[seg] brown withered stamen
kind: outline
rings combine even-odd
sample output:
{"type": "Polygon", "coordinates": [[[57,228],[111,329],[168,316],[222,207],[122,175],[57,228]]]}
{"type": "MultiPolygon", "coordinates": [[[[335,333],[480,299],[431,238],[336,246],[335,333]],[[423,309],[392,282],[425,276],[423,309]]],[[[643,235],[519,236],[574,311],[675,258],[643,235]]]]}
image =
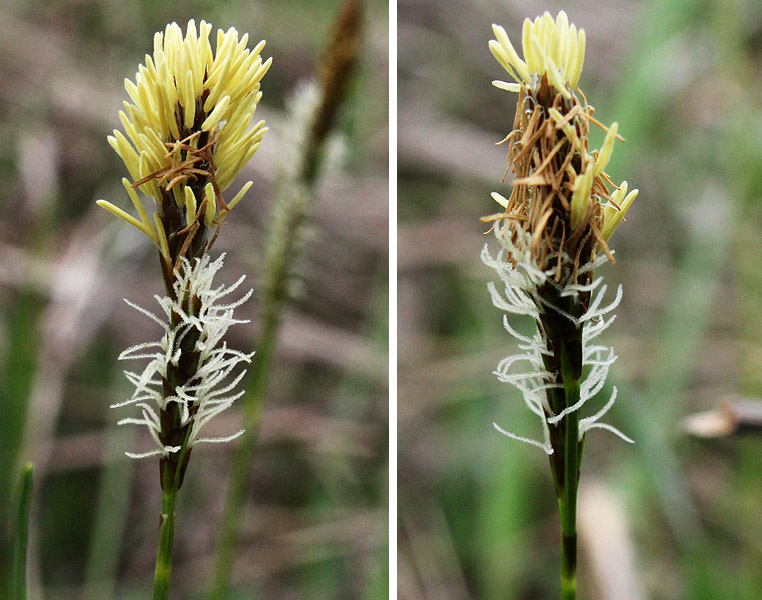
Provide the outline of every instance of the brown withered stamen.
{"type": "MultiPolygon", "coordinates": [[[[508,159],[506,172],[513,170],[512,192],[503,213],[484,217],[481,221],[498,227],[501,221],[521,222],[521,228],[529,234],[531,253],[539,267],[553,272],[553,278],[558,282],[575,283],[580,265],[593,260],[597,252],[603,252],[613,263],[613,257],[602,234],[603,208],[599,199],[610,200],[609,187],[613,185],[605,172],[594,177],[591,193],[598,197],[589,199],[586,214],[573,230],[571,226],[571,200],[577,179],[585,169],[592,168],[591,156],[588,148],[589,122],[609,131],[595,119],[583,94],[576,89],[568,100],[554,93],[544,76],[536,91],[521,87],[513,129],[500,143],[508,142],[508,159]],[[564,254],[570,258],[570,271],[564,276],[564,254]],[[556,109],[562,116],[556,120],[550,115],[556,109]]],[[[514,242],[518,233],[510,228],[505,232],[514,242]]]]}

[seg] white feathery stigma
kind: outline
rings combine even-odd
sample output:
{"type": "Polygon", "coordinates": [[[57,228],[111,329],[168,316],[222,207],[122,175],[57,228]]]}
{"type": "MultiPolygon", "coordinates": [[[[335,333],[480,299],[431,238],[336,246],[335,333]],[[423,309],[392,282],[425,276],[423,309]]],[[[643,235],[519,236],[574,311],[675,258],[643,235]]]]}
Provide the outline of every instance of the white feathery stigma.
{"type": "MultiPolygon", "coordinates": [[[[541,270],[530,252],[530,235],[516,222],[509,227],[496,226],[494,231],[502,246],[496,257],[492,256],[486,243],[481,254],[482,261],[497,272],[503,285],[501,292],[493,282],[487,284],[494,305],[506,313],[503,320],[506,331],[517,340],[520,353],[508,356],[501,361],[494,372],[500,381],[509,383],[520,391],[526,406],[539,418],[542,429],[542,440],[537,440],[517,435],[494,424],[495,428],[508,437],[540,447],[549,455],[554,452],[550,442],[550,427],[556,425],[568,414],[579,411],[603,389],[610,367],[618,359],[612,348],[592,342],[616,320],[613,312],[621,300],[622,290],[620,285],[612,302],[604,303],[607,287],[599,276],[587,285],[557,283],[554,276],[556,269],[541,270]],[[508,314],[525,315],[538,322],[541,314],[553,311],[582,329],[583,372],[588,373],[581,382],[579,402],[554,415],[547,399],[547,390],[563,387],[546,368],[543,356],[551,354],[548,343],[539,329],[531,337],[518,332],[509,323],[508,314]],[[541,286],[549,284],[556,287],[562,297],[576,297],[583,293],[590,293],[590,305],[581,316],[575,317],[543,299],[538,291],[541,286]]],[[[614,388],[611,396],[601,409],[579,421],[579,439],[589,430],[596,428],[605,429],[632,443],[631,439],[615,428],[600,421],[614,403],[618,391],[614,388]]],[[[594,269],[608,261],[607,256],[601,255],[586,265],[580,266],[576,273],[581,275],[594,269]]],[[[565,264],[572,264],[572,259],[566,255],[561,258],[565,264]]]]}
{"type": "Polygon", "coordinates": [[[183,258],[174,283],[174,294],[180,301],[167,297],[154,296],[161,309],[159,315],[126,301],[131,306],[157,323],[164,330],[160,341],[143,343],[130,347],[121,353],[119,360],[149,360],[141,373],[125,371],[126,376],[136,389],[128,400],[112,405],[112,409],[134,404],[141,409],[141,417],[121,419],[118,424],[139,424],[147,427],[160,448],[141,453],[126,453],[131,459],[159,455],[165,456],[180,450],[180,446],[163,446],[159,437],[161,430],[160,412],[170,403],[179,404],[182,426],[192,423],[187,444],[189,448],[198,443],[230,441],[241,435],[243,430],[227,437],[205,438],[200,436],[201,429],[213,417],[232,405],[245,391],[234,391],[246,373],[245,368],[235,373],[241,363],[250,363],[253,355],[230,349],[222,340],[230,325],[249,322],[233,318],[234,309],[244,303],[252,295],[252,289],[237,300],[225,303],[226,298],[243,283],[245,275],[230,286],[214,286],[213,279],[223,264],[224,254],[212,262],[208,255],[191,262],[183,258]],[[183,351],[180,344],[191,333],[198,336],[193,351],[199,353],[195,374],[184,384],[176,387],[171,395],[165,396],[164,389],[168,366],[178,365],[183,351]],[[184,297],[197,298],[197,309],[191,312],[184,309],[181,302],[184,297]]]}

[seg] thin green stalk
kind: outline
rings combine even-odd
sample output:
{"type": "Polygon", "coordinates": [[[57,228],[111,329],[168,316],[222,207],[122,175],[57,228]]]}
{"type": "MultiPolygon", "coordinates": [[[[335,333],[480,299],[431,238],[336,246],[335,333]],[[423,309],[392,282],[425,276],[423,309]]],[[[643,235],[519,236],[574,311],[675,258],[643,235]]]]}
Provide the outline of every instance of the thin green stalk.
{"type": "MultiPolygon", "coordinates": [[[[563,492],[560,498],[561,525],[562,533],[561,556],[561,583],[563,600],[576,600],[576,566],[577,548],[576,515],[579,468],[579,420],[578,411],[573,411],[564,417],[565,429],[564,452],[564,479],[563,492]]],[[[561,355],[561,372],[566,399],[566,407],[572,406],[580,400],[580,383],[565,344],[563,344],[561,355]]]]}
{"type": "MultiPolygon", "coordinates": [[[[173,557],[173,550],[175,526],[175,518],[177,495],[181,485],[182,472],[180,468],[172,470],[166,468],[162,472],[162,505],[160,519],[159,542],[155,567],[154,590],[153,600],[167,600],[169,596],[171,573],[173,557]]],[[[191,431],[189,427],[179,453],[178,464],[183,465],[188,451],[188,442],[191,431]]]]}
{"type": "Polygon", "coordinates": [[[169,599],[169,593],[172,563],[175,522],[175,509],[177,494],[176,489],[165,489],[162,494],[162,508],[158,550],[155,569],[154,589],[153,600],[165,600],[169,599]]]}
{"type": "Polygon", "coordinates": [[[26,600],[26,590],[27,552],[29,518],[31,502],[33,481],[33,467],[30,462],[21,471],[19,479],[13,539],[13,563],[10,581],[10,600],[26,600]]]}
{"type": "Polygon", "coordinates": [[[216,554],[210,598],[217,600],[223,600],[232,571],[235,543],[248,474],[258,438],[259,423],[269,368],[276,342],[280,310],[279,306],[271,305],[264,317],[263,327],[252,366],[251,377],[247,392],[248,399],[244,406],[243,426],[249,434],[242,438],[235,454],[223,514],[216,554]]]}

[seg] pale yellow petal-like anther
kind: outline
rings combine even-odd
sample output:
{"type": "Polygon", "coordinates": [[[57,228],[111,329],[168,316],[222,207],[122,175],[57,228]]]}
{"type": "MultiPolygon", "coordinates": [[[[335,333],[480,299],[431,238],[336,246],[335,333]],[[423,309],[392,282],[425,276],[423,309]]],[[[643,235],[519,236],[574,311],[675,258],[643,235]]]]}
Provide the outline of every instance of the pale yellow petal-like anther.
{"type": "Polygon", "coordinates": [[[573,70],[577,54],[577,33],[576,26],[572,24],[569,27],[566,37],[563,62],[563,76],[565,80],[571,82],[572,78],[572,68],[573,70]]]}
{"type": "MultiPolygon", "coordinates": [[[[569,122],[565,122],[560,126],[562,130],[572,143],[575,143],[577,138],[571,125],[569,122]]],[[[557,125],[561,123],[564,119],[564,116],[555,108],[551,107],[548,111],[550,116],[557,125]]]]}
{"type": "Polygon", "coordinates": [[[228,204],[228,212],[234,208],[243,198],[247,192],[251,187],[254,183],[252,181],[248,181],[243,185],[241,189],[236,195],[228,204]]]}
{"type": "Polygon", "coordinates": [[[136,191],[132,186],[127,178],[122,178],[122,183],[138,213],[141,221],[144,226],[144,232],[156,242],[157,242],[156,235],[150,220],[141,201],[138,196],[136,191]]]}
{"type": "Polygon", "coordinates": [[[120,157],[123,161],[133,179],[139,179],[139,156],[132,146],[120,131],[114,130],[114,136],[108,136],[107,141],[120,157]]]}
{"type": "Polygon", "coordinates": [[[207,227],[209,228],[213,227],[216,214],[216,201],[214,188],[211,182],[206,185],[204,190],[206,201],[204,216],[204,221],[207,227]]]}
{"type": "Polygon", "coordinates": [[[541,16],[536,18],[535,23],[535,33],[543,49],[543,56],[547,46],[549,28],[553,26],[553,21],[548,12],[547,11],[541,16]]]}
{"type": "Polygon", "coordinates": [[[614,190],[611,195],[611,201],[606,204],[603,208],[604,214],[604,224],[603,231],[606,232],[606,223],[610,221],[621,208],[621,204],[627,193],[628,187],[628,181],[623,181],[619,188],[614,190]]]}
{"type": "Polygon", "coordinates": [[[534,55],[531,51],[530,35],[532,34],[534,30],[532,21],[528,18],[525,18],[522,29],[522,46],[525,60],[530,73],[536,73],[541,67],[535,59],[534,55]]]}
{"type": "Polygon", "coordinates": [[[155,238],[147,227],[143,223],[127,213],[123,210],[109,202],[101,199],[96,201],[96,204],[107,210],[127,223],[133,226],[153,240],[155,238]]]}
{"type": "Polygon", "coordinates": [[[191,19],[188,24],[184,44],[186,52],[187,62],[192,74],[191,88],[194,98],[201,93],[201,84],[203,76],[203,64],[200,54],[200,41],[198,37],[195,25],[195,21],[191,19]]]}
{"type": "Polygon", "coordinates": [[[607,165],[611,157],[614,143],[618,130],[618,123],[614,122],[611,126],[607,134],[595,164],[593,175],[596,177],[602,173],[607,165]]]}
{"type": "Polygon", "coordinates": [[[588,163],[587,167],[584,173],[578,175],[574,185],[574,190],[571,202],[571,213],[570,218],[572,230],[575,230],[579,224],[583,221],[586,216],[588,211],[593,179],[593,170],[592,165],[588,163]]]}
{"type": "Polygon", "coordinates": [[[549,114],[556,124],[560,123],[563,119],[564,118],[563,116],[558,109],[552,107],[547,110],[549,114]]]}
{"type": "Polygon", "coordinates": [[[232,97],[239,97],[244,87],[248,86],[248,82],[244,80],[244,77],[255,58],[245,49],[236,61],[229,74],[229,82],[227,90],[228,94],[232,97]]]}
{"type": "MultiPolygon", "coordinates": [[[[146,134],[138,134],[138,142],[139,146],[144,149],[141,155],[141,177],[146,177],[152,172],[158,169],[163,162],[165,153],[163,148],[156,146],[155,141],[146,134]]],[[[149,132],[148,127],[144,131],[149,132]]]]}
{"type": "Polygon", "coordinates": [[[181,208],[185,206],[186,199],[184,189],[187,186],[179,185],[174,185],[171,190],[175,203],[178,208],[181,208]]]}
{"type": "Polygon", "coordinates": [[[211,49],[211,45],[209,41],[209,37],[212,30],[212,25],[203,20],[199,24],[200,54],[200,59],[202,62],[202,67],[209,67],[213,58],[213,53],[211,49]]]}
{"type": "Polygon", "coordinates": [[[497,40],[508,56],[512,65],[523,81],[529,81],[530,74],[526,64],[518,55],[513,46],[504,28],[493,23],[492,28],[497,40]]]}
{"type": "Polygon", "coordinates": [[[508,200],[503,196],[497,192],[493,192],[492,191],[491,196],[498,204],[504,208],[507,208],[508,204],[508,200]]]}
{"type": "Polygon", "coordinates": [[[193,74],[191,70],[186,71],[183,93],[184,91],[184,124],[187,129],[191,128],[195,120],[195,96],[193,92],[193,74]]]}
{"type": "Polygon", "coordinates": [[[208,131],[214,128],[224,116],[230,102],[230,96],[225,96],[216,106],[214,109],[205,120],[201,126],[201,131],[208,131]]]}
{"type": "Polygon", "coordinates": [[[163,32],[155,32],[153,40],[154,54],[155,56],[162,52],[163,52],[163,32]]]}
{"type": "Polygon", "coordinates": [[[544,62],[545,53],[543,45],[539,37],[533,33],[530,33],[529,39],[530,49],[533,56],[533,60],[538,66],[536,73],[542,75],[545,69],[545,60],[544,62]]]}
{"type": "Polygon", "coordinates": [[[191,225],[196,220],[197,205],[195,196],[191,188],[187,186],[184,186],[185,200],[186,215],[186,219],[187,225],[191,225]]]}
{"type": "Polygon", "coordinates": [[[612,194],[612,198],[620,208],[609,202],[604,208],[604,219],[602,231],[602,235],[607,242],[615,231],[639,193],[639,190],[636,189],[627,194],[627,183],[625,180],[620,188],[612,194]]]}
{"type": "MultiPolygon", "coordinates": [[[[262,51],[266,45],[266,41],[264,40],[259,41],[256,46],[251,50],[252,54],[257,55],[261,54],[262,51]]],[[[267,59],[270,60],[272,59],[267,59]]]]}
{"type": "Polygon", "coordinates": [[[555,63],[562,67],[565,55],[566,45],[566,37],[569,29],[568,18],[565,12],[563,10],[558,13],[556,20],[553,50],[553,58],[555,63]]]}
{"type": "Polygon", "coordinates": [[[133,103],[137,105],[140,104],[140,96],[136,85],[129,79],[125,77],[124,82],[124,87],[133,103]]]}
{"type": "Polygon", "coordinates": [[[272,64],[272,56],[263,63],[258,67],[255,73],[252,78],[254,82],[259,82],[269,70],[272,64]]]}
{"type": "Polygon", "coordinates": [[[583,29],[578,30],[577,43],[577,55],[574,63],[574,67],[570,74],[570,79],[569,81],[572,88],[576,87],[580,77],[584,62],[584,58],[586,42],[586,35],[583,29]]]}
{"type": "Polygon", "coordinates": [[[161,253],[164,258],[170,260],[170,253],[167,239],[163,224],[158,214],[159,213],[154,213],[154,220],[158,237],[158,245],[161,253]]]}
{"type": "Polygon", "coordinates": [[[571,94],[566,88],[566,86],[561,76],[557,67],[550,56],[546,54],[545,59],[546,74],[549,83],[560,93],[567,99],[571,99],[571,94]]]}
{"type": "Polygon", "coordinates": [[[236,114],[231,114],[228,118],[225,125],[224,130],[218,151],[221,151],[225,144],[222,140],[233,139],[239,139],[245,134],[252,120],[256,110],[254,109],[244,113],[245,107],[239,106],[236,114]]]}
{"type": "Polygon", "coordinates": [[[521,89],[521,84],[517,83],[506,82],[499,80],[495,80],[491,83],[496,88],[515,93],[518,93],[521,89]]]}
{"type": "MultiPolygon", "coordinates": [[[[123,111],[119,111],[118,116],[124,128],[125,132],[133,142],[137,142],[138,138],[138,134],[136,129],[134,125],[130,120],[130,119],[123,111]]],[[[128,105],[134,114],[136,112],[132,106],[128,105]]],[[[116,136],[116,129],[115,134],[116,136]]]]}
{"type": "Polygon", "coordinates": [[[510,60],[503,47],[495,40],[491,40],[488,45],[491,52],[500,65],[513,77],[515,81],[520,82],[521,78],[514,70],[510,60]]]}

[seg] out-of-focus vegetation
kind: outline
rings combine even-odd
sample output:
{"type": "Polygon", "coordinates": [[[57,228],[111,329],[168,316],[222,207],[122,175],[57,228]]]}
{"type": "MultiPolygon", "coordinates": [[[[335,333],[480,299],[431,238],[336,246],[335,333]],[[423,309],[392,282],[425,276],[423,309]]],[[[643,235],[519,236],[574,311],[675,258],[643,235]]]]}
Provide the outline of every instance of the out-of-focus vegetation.
{"type": "MultiPolygon", "coordinates": [[[[230,282],[244,272],[256,293],[240,314],[253,322],[230,329],[228,345],[249,352],[258,331],[257,289],[284,104],[300,80],[314,75],[340,2],[331,0],[316,2],[189,2],[31,1],[11,0],[0,8],[0,277],[0,558],[3,592],[10,558],[9,529],[18,470],[23,460],[35,463],[35,491],[30,522],[29,598],[148,598],[152,582],[160,493],[156,460],[130,461],[123,453],[152,447],[143,431],[114,425],[130,411],[107,408],[132,393],[116,357],[128,345],[157,337],[156,326],[123,303],[122,297],[149,308],[163,288],[154,249],[139,235],[94,204],[101,197],[125,207],[130,203],[119,182],[127,171],[105,140],[119,125],[117,114],[126,95],[122,84],[153,49],[153,33],[172,21],[207,20],[217,27],[248,32],[250,47],[263,37],[275,63],[263,82],[259,112],[270,128],[263,145],[239,177],[256,182],[213,250],[229,252],[223,276],[230,282]]],[[[299,269],[300,294],[284,315],[249,486],[230,598],[385,598],[387,570],[387,282],[388,260],[387,3],[366,1],[366,36],[358,77],[339,123],[348,147],[346,168],[319,184],[306,256],[299,269]]],[[[173,598],[202,598],[207,587],[233,445],[208,445],[194,453],[179,502],[173,580],[173,598]]],[[[240,415],[233,411],[208,425],[210,436],[234,432],[240,415]]]]}
{"type": "MultiPolygon", "coordinates": [[[[526,435],[538,435],[538,426],[514,389],[490,374],[501,358],[516,351],[486,290],[490,273],[478,259],[483,243],[496,244],[477,218],[498,210],[488,192],[511,189],[499,181],[505,168],[505,147],[492,146],[510,131],[516,97],[491,86],[490,81],[507,77],[487,49],[493,21],[505,26],[512,40],[520,40],[522,19],[562,9],[587,32],[587,54],[580,84],[602,122],[619,121],[626,144],[617,143],[608,172],[642,191],[612,242],[617,261],[598,270],[611,286],[622,283],[625,293],[615,324],[603,335],[620,357],[611,369],[607,389],[618,386],[619,397],[610,421],[637,441],[633,447],[604,432],[591,432],[586,441],[580,492],[580,597],[617,600],[758,598],[762,583],[762,439],[753,436],[712,441],[689,439],[679,431],[683,416],[718,405],[727,395],[762,396],[762,104],[762,5],[752,0],[718,1],[655,0],[643,2],[482,2],[463,0],[401,1],[399,8],[399,593],[401,598],[543,599],[557,597],[558,514],[545,455],[494,432],[492,422],[526,435]]],[[[592,146],[599,147],[604,135],[600,131],[592,146]]]]}

